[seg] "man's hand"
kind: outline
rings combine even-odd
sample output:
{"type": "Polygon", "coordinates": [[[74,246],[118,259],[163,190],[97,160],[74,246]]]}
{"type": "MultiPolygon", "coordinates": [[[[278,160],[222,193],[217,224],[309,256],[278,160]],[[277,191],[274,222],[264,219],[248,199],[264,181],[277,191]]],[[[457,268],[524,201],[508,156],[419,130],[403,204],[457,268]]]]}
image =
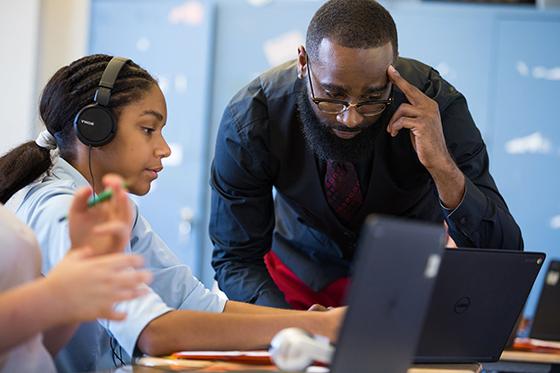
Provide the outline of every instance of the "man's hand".
{"type": "Polygon", "coordinates": [[[93,249],[95,255],[119,252],[123,251],[130,238],[130,234],[132,222],[132,209],[123,185],[122,177],[112,174],[108,174],[103,179],[104,188],[110,188],[113,194],[110,200],[102,202],[91,208],[87,207],[87,202],[92,192],[90,188],[83,188],[77,191],[69,212],[69,231],[72,244],[72,248],[88,246],[93,249]]]}
{"type": "Polygon", "coordinates": [[[438,104],[413,85],[404,79],[396,70],[393,66],[389,66],[388,71],[388,75],[391,81],[403,92],[410,103],[404,103],[399,106],[389,122],[387,130],[394,138],[403,127],[409,129],[412,143],[420,161],[428,170],[440,167],[452,161],[446,146],[438,104]]]}
{"type": "Polygon", "coordinates": [[[465,192],[465,181],[464,176],[451,157],[446,146],[438,104],[413,85],[404,79],[392,65],[388,67],[388,77],[405,95],[409,102],[400,105],[390,120],[386,131],[395,137],[401,129],[406,128],[410,130],[411,141],[419,160],[431,175],[435,182],[441,200],[446,208],[453,209],[459,205],[465,192]]]}
{"type": "Polygon", "coordinates": [[[328,307],[328,308],[320,304],[314,304],[310,306],[307,311],[323,312],[327,311],[333,307],[328,307]]]}

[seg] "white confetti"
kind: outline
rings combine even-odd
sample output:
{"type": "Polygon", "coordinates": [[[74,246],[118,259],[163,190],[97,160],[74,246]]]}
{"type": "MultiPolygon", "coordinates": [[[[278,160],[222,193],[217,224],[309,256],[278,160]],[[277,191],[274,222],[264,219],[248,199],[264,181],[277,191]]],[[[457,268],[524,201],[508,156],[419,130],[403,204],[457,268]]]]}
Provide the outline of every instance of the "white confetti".
{"type": "Polygon", "coordinates": [[[174,167],[179,166],[182,164],[183,156],[183,148],[181,144],[177,143],[169,143],[170,148],[171,150],[171,154],[169,157],[165,158],[162,159],[162,164],[163,162],[164,167],[174,167]]]}
{"type": "Polygon", "coordinates": [[[560,215],[555,215],[557,216],[552,217],[550,221],[550,227],[553,229],[560,229],[560,215]]]}
{"type": "Polygon", "coordinates": [[[257,7],[261,7],[269,4],[273,1],[271,0],[247,0],[247,4],[248,3],[253,6],[257,7]]]}
{"type": "Polygon", "coordinates": [[[196,26],[200,25],[203,21],[204,17],[204,5],[200,1],[196,0],[190,0],[181,5],[176,7],[171,10],[169,14],[168,19],[171,24],[180,24],[180,23],[189,25],[196,26]]]}
{"type": "Polygon", "coordinates": [[[528,76],[529,74],[529,68],[526,63],[522,61],[518,61],[516,65],[516,68],[518,72],[521,76],[528,76]]]}
{"type": "Polygon", "coordinates": [[[183,74],[179,74],[175,76],[175,88],[176,92],[181,93],[186,93],[187,89],[187,77],[183,74]]]}
{"type": "Polygon", "coordinates": [[[137,40],[136,45],[137,50],[144,52],[148,51],[150,49],[151,43],[149,39],[145,37],[142,37],[137,40]]]}
{"type": "Polygon", "coordinates": [[[536,132],[532,134],[525,137],[518,138],[510,140],[505,144],[506,152],[510,154],[520,154],[533,153],[546,154],[551,152],[551,141],[543,136],[540,132],[536,132]]]}
{"type": "Polygon", "coordinates": [[[265,41],[263,47],[265,56],[269,65],[272,67],[297,57],[297,49],[299,46],[304,44],[304,37],[299,31],[293,31],[281,35],[275,38],[265,41]]]}

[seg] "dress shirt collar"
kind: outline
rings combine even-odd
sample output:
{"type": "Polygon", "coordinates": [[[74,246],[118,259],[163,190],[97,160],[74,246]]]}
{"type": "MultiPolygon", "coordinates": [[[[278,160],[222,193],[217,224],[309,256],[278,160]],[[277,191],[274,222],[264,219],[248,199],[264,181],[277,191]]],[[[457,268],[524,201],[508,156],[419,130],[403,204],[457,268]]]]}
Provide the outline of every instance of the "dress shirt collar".
{"type": "Polygon", "coordinates": [[[69,163],[61,157],[57,156],[53,161],[53,167],[51,171],[51,175],[46,177],[46,181],[50,178],[60,179],[65,180],[71,179],[77,188],[84,187],[90,187],[89,183],[82,174],[69,163]]]}

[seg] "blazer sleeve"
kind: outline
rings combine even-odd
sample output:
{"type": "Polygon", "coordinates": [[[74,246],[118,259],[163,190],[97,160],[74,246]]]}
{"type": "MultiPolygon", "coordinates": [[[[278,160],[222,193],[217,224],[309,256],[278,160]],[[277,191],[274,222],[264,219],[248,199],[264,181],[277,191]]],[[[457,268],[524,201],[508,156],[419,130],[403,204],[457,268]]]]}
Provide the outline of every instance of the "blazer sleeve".
{"type": "MultiPolygon", "coordinates": [[[[268,139],[266,130],[268,123],[266,115],[253,114],[250,121],[241,124],[233,113],[230,105],[224,112],[218,133],[214,158],[211,169],[211,213],[209,227],[210,237],[214,246],[212,265],[216,272],[216,279],[220,287],[230,299],[273,307],[290,308],[283,295],[270,276],[264,261],[265,254],[270,250],[275,222],[272,181],[274,172],[271,166],[270,154],[267,148],[268,139]]],[[[248,107],[240,109],[245,112],[254,110],[248,107]]]]}
{"type": "Polygon", "coordinates": [[[455,91],[455,97],[442,113],[442,123],[448,148],[457,165],[465,175],[465,193],[462,203],[452,212],[447,211],[444,213],[449,229],[450,235],[459,246],[500,249],[523,250],[523,241],[520,229],[510,212],[489,171],[489,159],[486,147],[469,111],[464,96],[455,91]]]}

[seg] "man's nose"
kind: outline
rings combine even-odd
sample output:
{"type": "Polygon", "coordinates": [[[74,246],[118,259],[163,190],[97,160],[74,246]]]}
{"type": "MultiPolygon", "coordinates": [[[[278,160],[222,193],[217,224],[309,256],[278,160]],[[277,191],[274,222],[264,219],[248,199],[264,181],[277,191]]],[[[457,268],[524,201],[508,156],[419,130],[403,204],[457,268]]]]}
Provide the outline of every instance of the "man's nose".
{"type": "Polygon", "coordinates": [[[358,126],[363,123],[364,117],[357,111],[355,106],[351,106],[341,113],[337,115],[337,121],[342,124],[349,128],[353,128],[358,126]]]}

